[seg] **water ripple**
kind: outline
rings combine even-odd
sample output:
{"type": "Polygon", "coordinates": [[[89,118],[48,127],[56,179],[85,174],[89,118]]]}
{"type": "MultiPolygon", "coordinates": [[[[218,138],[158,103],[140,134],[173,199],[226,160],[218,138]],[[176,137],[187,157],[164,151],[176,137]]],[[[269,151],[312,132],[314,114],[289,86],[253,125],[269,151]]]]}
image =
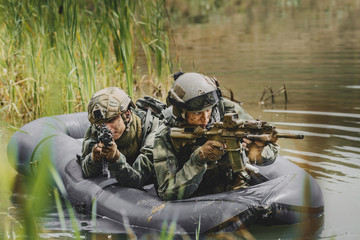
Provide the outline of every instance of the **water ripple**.
{"type": "MultiPolygon", "coordinates": [[[[322,162],[313,162],[299,157],[286,155],[285,157],[289,160],[293,162],[300,167],[307,170],[312,176],[318,179],[320,178],[325,179],[327,182],[336,184],[338,182],[346,183],[358,186],[360,178],[359,171],[359,166],[354,167],[350,166],[353,164],[345,164],[341,163],[340,165],[336,162],[334,163],[326,161],[322,162]]],[[[314,155],[312,154],[305,154],[308,155],[314,155]]],[[[341,159],[339,158],[332,158],[335,159],[341,159]]]]}
{"type": "Polygon", "coordinates": [[[347,159],[357,159],[359,158],[359,154],[351,152],[347,152],[336,150],[328,149],[324,151],[331,153],[329,154],[341,156],[347,159]]]}
{"type": "Polygon", "coordinates": [[[351,85],[349,86],[345,86],[343,87],[355,89],[360,89],[360,85],[351,85]]]}
{"type": "Polygon", "coordinates": [[[282,151],[310,157],[314,157],[319,158],[330,160],[333,162],[331,163],[328,161],[324,161],[320,164],[324,165],[328,165],[326,164],[332,165],[333,163],[338,165],[345,166],[355,169],[360,169],[360,162],[355,158],[348,158],[331,156],[323,154],[316,153],[310,152],[301,151],[290,149],[282,149],[282,151]]]}
{"type": "Polygon", "coordinates": [[[331,129],[335,129],[344,131],[355,132],[360,133],[360,128],[350,127],[341,126],[337,125],[320,124],[306,123],[297,123],[279,122],[272,122],[272,124],[279,125],[291,126],[302,127],[307,127],[320,128],[331,129]]]}
{"type": "Polygon", "coordinates": [[[344,117],[359,118],[360,118],[360,114],[352,113],[346,113],[332,112],[328,112],[310,111],[306,111],[288,110],[262,110],[265,112],[282,113],[286,113],[303,114],[319,115],[328,116],[344,117]]]}
{"type": "Polygon", "coordinates": [[[310,132],[306,131],[292,130],[278,129],[278,132],[281,133],[290,133],[304,135],[304,136],[319,137],[329,138],[333,137],[345,139],[353,141],[357,141],[358,142],[360,141],[360,137],[356,137],[344,135],[331,134],[321,133],[310,132]]]}
{"type": "Polygon", "coordinates": [[[280,149],[283,151],[300,155],[311,157],[316,157],[320,158],[327,159],[335,161],[341,161],[344,159],[339,157],[334,157],[327,155],[317,153],[302,151],[300,151],[292,149],[280,149]]]}
{"type": "Polygon", "coordinates": [[[343,178],[347,175],[337,169],[335,166],[328,166],[324,167],[324,165],[315,163],[313,162],[305,161],[307,160],[298,157],[290,156],[286,156],[287,159],[295,163],[295,164],[311,173],[312,176],[316,178],[320,178],[327,179],[327,181],[332,181],[334,180],[349,183],[346,178],[343,178]]]}
{"type": "Polygon", "coordinates": [[[354,152],[360,153],[360,149],[359,147],[343,146],[333,146],[336,148],[343,150],[354,152]]]}
{"type": "Polygon", "coordinates": [[[345,122],[355,124],[360,124],[360,122],[356,121],[343,121],[345,122]]]}

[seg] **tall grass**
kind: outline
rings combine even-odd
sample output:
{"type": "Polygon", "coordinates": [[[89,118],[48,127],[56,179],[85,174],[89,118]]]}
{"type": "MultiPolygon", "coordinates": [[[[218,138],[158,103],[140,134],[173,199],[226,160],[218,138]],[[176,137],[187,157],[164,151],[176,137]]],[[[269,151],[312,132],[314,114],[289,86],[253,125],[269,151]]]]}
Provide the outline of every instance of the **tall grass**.
{"type": "MultiPolygon", "coordinates": [[[[13,131],[30,121],[44,116],[86,111],[87,103],[91,96],[99,89],[110,86],[118,86],[126,90],[129,95],[135,98],[140,96],[133,89],[143,81],[153,82],[153,88],[158,90],[158,85],[167,81],[171,70],[171,63],[168,40],[167,25],[163,23],[165,5],[163,1],[147,1],[140,2],[128,0],[121,1],[111,0],[50,1],[44,0],[32,1],[0,0],[0,140],[1,151],[5,153],[8,140],[13,131]],[[139,58],[142,54],[146,55],[147,73],[143,77],[138,66],[139,58]],[[146,22],[156,18],[156,22],[150,24],[146,22]]],[[[22,203],[23,211],[21,221],[11,216],[12,203],[8,200],[13,190],[15,171],[7,163],[6,154],[2,154],[0,160],[4,167],[0,169],[0,190],[1,194],[0,203],[0,231],[12,237],[23,236],[36,239],[42,230],[36,219],[43,213],[42,207],[54,203],[58,211],[60,224],[65,229],[64,216],[65,209],[61,205],[58,190],[63,194],[60,182],[50,159],[41,159],[42,163],[36,178],[24,186],[26,195],[31,197],[22,203]],[[49,178],[57,180],[58,189],[50,188],[46,184],[49,178]],[[50,195],[54,202],[48,202],[50,195]]],[[[65,204],[72,219],[76,219],[70,206],[65,204]]],[[[75,238],[81,238],[74,221],[75,238]]],[[[162,86],[162,91],[167,90],[162,86]]]]}
{"type": "Polygon", "coordinates": [[[140,41],[147,60],[148,70],[148,76],[155,76],[152,80],[155,85],[159,87],[160,84],[164,85],[162,89],[156,89],[163,91],[157,93],[157,95],[162,96],[166,92],[163,90],[168,90],[170,81],[167,81],[168,77],[172,70],[172,63],[170,55],[170,46],[168,31],[164,31],[164,29],[169,29],[169,22],[165,1],[157,1],[145,0],[140,2],[140,9],[142,9],[139,20],[137,22],[138,26],[138,38],[140,41]]]}
{"type": "Polygon", "coordinates": [[[4,0],[0,6],[1,19],[0,32],[0,93],[1,101],[0,112],[7,113],[3,117],[6,122],[18,126],[42,116],[82,111],[86,111],[87,102],[95,91],[108,86],[118,86],[124,89],[131,97],[139,97],[134,95],[134,83],[138,84],[144,79],[154,83],[154,90],[160,84],[166,82],[169,77],[172,65],[169,52],[168,27],[165,23],[165,1],[152,1],[148,0],[139,2],[127,0],[121,1],[110,0],[76,1],[26,1],[4,0]],[[142,51],[147,60],[147,76],[141,76],[137,66],[142,51]]]}
{"type": "Polygon", "coordinates": [[[108,20],[112,36],[114,40],[113,41],[116,59],[118,64],[122,63],[123,73],[124,71],[127,87],[127,91],[131,98],[133,95],[133,77],[134,57],[134,39],[133,22],[132,20],[135,8],[136,1],[126,0],[121,1],[111,0],[107,6],[107,11],[111,13],[112,18],[108,20]]]}

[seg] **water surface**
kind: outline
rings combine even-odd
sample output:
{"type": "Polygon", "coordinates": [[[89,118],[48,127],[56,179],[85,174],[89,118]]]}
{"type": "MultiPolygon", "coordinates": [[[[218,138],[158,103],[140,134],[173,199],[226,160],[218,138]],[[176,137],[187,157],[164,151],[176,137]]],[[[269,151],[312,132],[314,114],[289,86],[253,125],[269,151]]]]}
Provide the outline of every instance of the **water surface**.
{"type": "MultiPolygon", "coordinates": [[[[313,237],[321,239],[335,238],[340,239],[360,239],[360,231],[358,227],[360,220],[360,143],[360,41],[360,22],[354,19],[360,14],[360,1],[266,1],[260,2],[256,1],[240,13],[209,17],[206,23],[186,25],[182,25],[174,29],[178,50],[186,61],[183,71],[198,71],[218,78],[225,95],[230,95],[226,89],[231,88],[234,92],[235,98],[243,103],[243,107],[253,116],[273,123],[280,129],[305,134],[305,140],[279,140],[282,155],[303,168],[317,179],[322,189],[325,200],[325,211],[323,227],[313,237]],[[270,86],[274,92],[284,85],[286,86],[288,100],[286,104],[284,94],[276,95],[272,104],[271,98],[263,104],[259,104],[264,89],[270,86]]],[[[277,232],[275,238],[288,237],[286,228],[279,231],[275,228],[259,227],[251,227],[250,231],[256,238],[268,238],[271,231],[277,232]]],[[[291,234],[289,238],[300,237],[291,234]]]]}

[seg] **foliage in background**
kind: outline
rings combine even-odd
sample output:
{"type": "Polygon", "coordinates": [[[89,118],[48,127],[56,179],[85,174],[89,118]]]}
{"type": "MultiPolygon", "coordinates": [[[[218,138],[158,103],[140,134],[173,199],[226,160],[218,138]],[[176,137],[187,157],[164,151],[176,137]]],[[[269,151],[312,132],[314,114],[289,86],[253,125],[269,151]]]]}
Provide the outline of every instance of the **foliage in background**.
{"type": "Polygon", "coordinates": [[[19,126],[42,116],[85,111],[88,101],[94,92],[104,87],[113,86],[118,86],[126,90],[130,96],[135,98],[142,94],[156,94],[161,97],[165,95],[169,75],[172,71],[169,49],[168,27],[165,8],[165,1],[132,1],[128,0],[120,1],[113,0],[73,1],[68,0],[60,1],[26,1],[4,0],[0,4],[0,91],[2,120],[14,125],[19,126]],[[149,83],[154,92],[143,92],[136,91],[140,84],[149,83]],[[143,76],[140,68],[144,54],[148,72],[143,76]]]}

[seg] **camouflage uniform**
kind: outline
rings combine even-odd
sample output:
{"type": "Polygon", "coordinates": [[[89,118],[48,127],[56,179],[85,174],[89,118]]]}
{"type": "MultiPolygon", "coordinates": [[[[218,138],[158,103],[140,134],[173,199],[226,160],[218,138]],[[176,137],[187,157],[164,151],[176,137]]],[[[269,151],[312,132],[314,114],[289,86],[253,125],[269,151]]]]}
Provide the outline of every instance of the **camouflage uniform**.
{"type": "MultiPolygon", "coordinates": [[[[231,171],[226,153],[216,164],[210,162],[206,163],[200,160],[199,152],[199,148],[204,142],[191,146],[186,146],[178,152],[175,151],[170,138],[170,128],[176,125],[163,120],[156,132],[154,143],[154,166],[156,174],[158,187],[158,195],[164,200],[182,199],[197,196],[222,192],[227,191],[232,189],[234,182],[236,176],[231,176],[231,171]]],[[[237,104],[228,100],[222,99],[213,109],[209,124],[220,121],[225,113],[238,113],[240,119],[251,120],[252,118],[246,111],[237,104]]],[[[263,150],[261,156],[265,162],[270,163],[276,159],[279,150],[279,146],[275,144],[269,143],[263,150]]]]}
{"type": "MultiPolygon", "coordinates": [[[[123,133],[120,138],[115,141],[117,148],[120,153],[119,158],[112,162],[108,161],[108,168],[111,174],[122,186],[138,188],[147,183],[154,181],[153,154],[153,143],[156,129],[159,123],[159,119],[151,114],[150,111],[146,111],[136,108],[131,111],[131,121],[124,122],[127,128],[123,133]]],[[[109,87],[101,90],[94,94],[89,103],[88,111],[91,124],[85,135],[82,146],[82,155],[80,159],[83,173],[87,177],[93,177],[102,175],[103,166],[101,161],[94,161],[92,157],[92,150],[95,144],[99,142],[98,137],[99,131],[94,124],[98,124],[123,114],[130,106],[134,108],[135,106],[129,96],[124,91],[119,88],[113,87],[109,87]]]]}
{"type": "MultiPolygon", "coordinates": [[[[136,114],[142,110],[133,111],[132,116],[133,120],[130,124],[130,131],[125,132],[119,139],[115,141],[120,152],[120,157],[113,163],[109,162],[109,170],[112,176],[115,177],[122,186],[138,188],[150,181],[153,180],[153,155],[152,151],[155,132],[159,122],[158,118],[152,116],[152,123],[151,128],[144,140],[143,135],[144,130],[141,128],[146,124],[141,124],[141,118],[136,114]]],[[[82,166],[83,172],[86,177],[94,177],[102,174],[102,163],[100,162],[93,161],[91,154],[93,146],[98,142],[97,131],[94,126],[90,126],[85,135],[82,150],[82,166]]]]}

